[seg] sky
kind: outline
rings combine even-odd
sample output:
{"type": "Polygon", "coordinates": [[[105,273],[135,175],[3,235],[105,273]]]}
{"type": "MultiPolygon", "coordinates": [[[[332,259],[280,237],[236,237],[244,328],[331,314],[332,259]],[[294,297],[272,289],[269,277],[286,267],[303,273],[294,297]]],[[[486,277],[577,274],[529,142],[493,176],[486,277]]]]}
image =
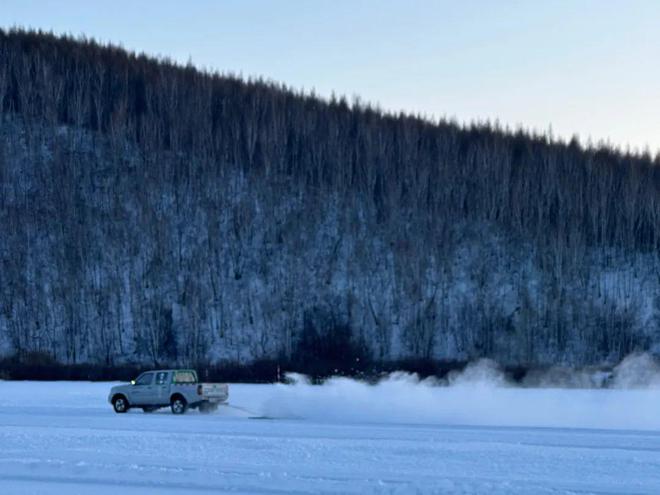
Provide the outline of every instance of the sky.
{"type": "Polygon", "coordinates": [[[190,61],[202,68],[262,77],[325,96],[334,93],[378,104],[382,109],[418,113],[431,118],[453,118],[460,122],[495,120],[514,129],[520,126],[538,131],[551,131],[555,137],[568,138],[576,134],[585,142],[606,142],[622,148],[660,152],[660,0],[496,0],[448,1],[396,0],[147,0],[0,0],[0,27],[34,27],[58,33],[81,34],[147,54],[167,56],[183,63],[190,61]]]}

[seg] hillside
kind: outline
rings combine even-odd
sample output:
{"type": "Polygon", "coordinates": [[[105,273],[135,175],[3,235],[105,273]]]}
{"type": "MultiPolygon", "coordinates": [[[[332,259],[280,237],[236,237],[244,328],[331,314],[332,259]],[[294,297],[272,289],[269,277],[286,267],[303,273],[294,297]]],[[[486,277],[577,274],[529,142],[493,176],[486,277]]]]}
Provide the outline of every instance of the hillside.
{"type": "Polygon", "coordinates": [[[632,351],[656,351],[660,338],[660,158],[602,147],[590,147],[490,125],[460,126],[453,123],[385,113],[369,105],[338,98],[325,100],[272,83],[204,72],[85,40],[21,31],[0,33],[0,353],[24,362],[42,355],[62,364],[245,364],[268,358],[305,371],[320,361],[341,369],[400,360],[466,361],[486,356],[508,366],[613,364],[632,351]]]}

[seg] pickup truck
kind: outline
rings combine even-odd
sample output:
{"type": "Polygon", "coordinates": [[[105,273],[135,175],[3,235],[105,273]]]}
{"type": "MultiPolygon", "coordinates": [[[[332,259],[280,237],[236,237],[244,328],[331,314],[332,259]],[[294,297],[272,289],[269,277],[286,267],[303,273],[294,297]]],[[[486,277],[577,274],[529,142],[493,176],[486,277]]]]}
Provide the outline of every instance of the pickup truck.
{"type": "Polygon", "coordinates": [[[107,399],[117,413],[125,413],[131,408],[141,408],[146,413],[152,412],[162,407],[170,406],[172,414],[183,414],[190,408],[196,408],[203,413],[209,413],[217,409],[219,405],[227,401],[228,397],[228,388],[227,384],[207,383],[199,383],[196,371],[179,369],[180,370],[158,370],[146,371],[128,384],[113,386],[107,399]]]}

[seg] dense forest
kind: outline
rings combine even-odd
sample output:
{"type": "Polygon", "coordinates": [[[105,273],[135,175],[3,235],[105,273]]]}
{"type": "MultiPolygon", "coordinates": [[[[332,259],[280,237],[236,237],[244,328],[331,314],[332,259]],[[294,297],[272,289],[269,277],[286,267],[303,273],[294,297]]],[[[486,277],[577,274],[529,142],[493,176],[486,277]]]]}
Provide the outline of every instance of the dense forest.
{"type": "Polygon", "coordinates": [[[631,351],[660,349],[660,157],[503,128],[494,124],[465,125],[385,112],[369,104],[338,97],[324,99],[271,82],[207,72],[86,40],[28,31],[0,31],[0,354],[21,363],[43,357],[64,365],[246,365],[263,359],[300,369],[325,360],[342,371],[372,364],[407,360],[466,361],[485,356],[508,366],[612,364],[631,351]]]}

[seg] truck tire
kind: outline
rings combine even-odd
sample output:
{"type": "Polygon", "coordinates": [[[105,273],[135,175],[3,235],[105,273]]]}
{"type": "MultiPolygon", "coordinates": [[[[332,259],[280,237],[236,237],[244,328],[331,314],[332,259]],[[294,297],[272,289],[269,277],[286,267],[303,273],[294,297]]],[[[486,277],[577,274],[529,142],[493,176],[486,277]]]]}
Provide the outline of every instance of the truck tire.
{"type": "Polygon", "coordinates": [[[187,403],[185,399],[179,395],[175,395],[177,396],[172,397],[170,405],[171,405],[171,410],[173,414],[184,414],[187,409],[187,403]]]}
{"type": "Polygon", "coordinates": [[[115,413],[126,413],[129,408],[129,404],[126,398],[122,395],[118,395],[114,397],[112,402],[115,413]]]}

